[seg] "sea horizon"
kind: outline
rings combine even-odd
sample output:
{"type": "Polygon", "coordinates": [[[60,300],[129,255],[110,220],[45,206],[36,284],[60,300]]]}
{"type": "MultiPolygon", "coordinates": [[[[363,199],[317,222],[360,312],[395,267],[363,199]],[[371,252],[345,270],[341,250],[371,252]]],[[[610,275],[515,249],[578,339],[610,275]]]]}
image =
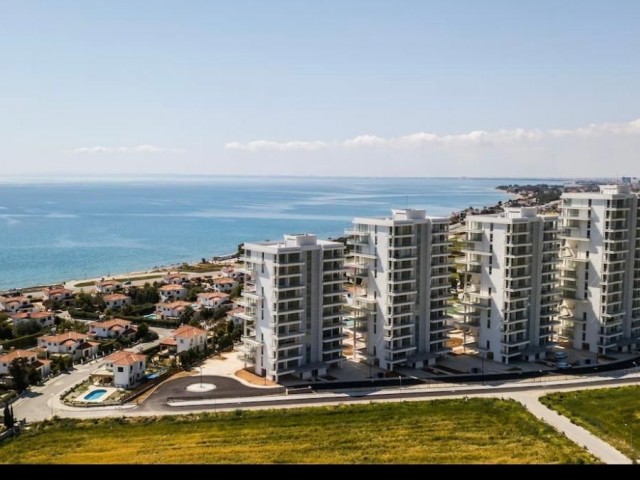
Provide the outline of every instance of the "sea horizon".
{"type": "Polygon", "coordinates": [[[427,210],[427,215],[446,216],[470,206],[481,208],[510,198],[506,192],[496,190],[497,185],[515,183],[562,183],[567,180],[549,179],[440,177],[409,178],[261,176],[223,176],[195,178],[188,176],[170,178],[162,176],[128,177],[128,181],[82,181],[3,183],[0,192],[0,290],[58,283],[75,279],[94,278],[196,261],[235,252],[240,243],[281,238],[285,233],[302,232],[315,234],[320,238],[336,238],[343,235],[354,217],[387,216],[393,208],[417,208],[427,210]]]}

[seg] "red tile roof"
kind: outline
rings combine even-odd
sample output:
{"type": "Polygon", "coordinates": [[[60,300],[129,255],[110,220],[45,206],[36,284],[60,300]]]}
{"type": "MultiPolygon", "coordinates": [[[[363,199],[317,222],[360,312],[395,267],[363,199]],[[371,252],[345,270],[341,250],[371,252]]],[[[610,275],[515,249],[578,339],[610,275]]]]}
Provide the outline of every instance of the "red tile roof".
{"type": "Polygon", "coordinates": [[[119,351],[112,354],[105,358],[106,361],[115,365],[131,365],[137,362],[146,361],[146,357],[145,355],[124,351],[119,351]]]}
{"type": "Polygon", "coordinates": [[[208,333],[206,331],[189,325],[184,325],[175,330],[173,337],[176,338],[182,337],[186,338],[190,338],[208,333]]]}

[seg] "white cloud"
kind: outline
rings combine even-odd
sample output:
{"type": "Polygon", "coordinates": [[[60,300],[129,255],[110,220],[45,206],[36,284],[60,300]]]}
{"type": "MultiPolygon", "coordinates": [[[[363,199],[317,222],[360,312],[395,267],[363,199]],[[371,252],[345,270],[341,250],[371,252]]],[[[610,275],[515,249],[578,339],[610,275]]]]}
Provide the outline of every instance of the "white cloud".
{"type": "Polygon", "coordinates": [[[64,152],[67,153],[83,154],[110,153],[180,153],[185,150],[172,148],[163,148],[148,144],[142,144],[134,147],[108,147],[102,146],[84,147],[80,147],[64,152]]]}
{"type": "Polygon", "coordinates": [[[254,152],[265,151],[307,151],[327,149],[381,148],[386,149],[417,149],[429,146],[451,147],[475,145],[500,145],[513,146],[526,142],[538,142],[548,139],[575,138],[580,139],[614,136],[640,135],[640,119],[625,123],[616,123],[594,124],[570,130],[554,129],[549,130],[531,129],[506,129],[489,132],[480,130],[461,134],[442,135],[426,132],[420,132],[398,137],[391,137],[385,138],[372,135],[361,135],[351,139],[327,142],[323,141],[296,141],[280,142],[263,140],[253,141],[246,143],[231,142],[224,145],[225,149],[230,150],[254,152]]]}
{"type": "Polygon", "coordinates": [[[225,144],[225,149],[232,150],[243,150],[250,151],[271,150],[279,151],[298,150],[317,150],[325,148],[329,146],[327,143],[319,141],[303,142],[304,141],[279,142],[259,140],[260,141],[253,141],[246,144],[242,144],[237,142],[233,142],[225,144]]]}

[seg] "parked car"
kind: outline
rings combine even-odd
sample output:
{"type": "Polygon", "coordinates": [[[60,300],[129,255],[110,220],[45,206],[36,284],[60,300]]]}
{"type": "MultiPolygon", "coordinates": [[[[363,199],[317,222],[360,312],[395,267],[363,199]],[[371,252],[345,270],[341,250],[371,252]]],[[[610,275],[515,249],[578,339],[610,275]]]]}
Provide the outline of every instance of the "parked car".
{"type": "Polygon", "coordinates": [[[572,365],[570,363],[561,361],[562,362],[558,362],[556,366],[557,366],[558,369],[567,369],[571,368],[572,365]]]}
{"type": "Polygon", "coordinates": [[[554,352],[554,359],[557,360],[566,360],[567,358],[567,353],[562,351],[557,351],[559,352],[554,352]]]}

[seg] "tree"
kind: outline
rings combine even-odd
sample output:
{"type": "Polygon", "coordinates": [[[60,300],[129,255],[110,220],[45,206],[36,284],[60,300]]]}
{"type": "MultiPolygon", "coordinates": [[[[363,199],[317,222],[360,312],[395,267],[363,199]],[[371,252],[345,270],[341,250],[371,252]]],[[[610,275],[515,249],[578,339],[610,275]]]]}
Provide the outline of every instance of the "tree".
{"type": "Polygon", "coordinates": [[[15,330],[16,336],[24,336],[34,334],[40,331],[42,328],[41,324],[35,319],[30,319],[26,321],[20,322],[15,326],[15,330]]]}
{"type": "Polygon", "coordinates": [[[4,324],[0,324],[0,340],[10,339],[14,337],[13,330],[10,326],[4,324]]]}
{"type": "Polygon", "coordinates": [[[38,369],[31,367],[28,372],[28,381],[30,385],[37,385],[42,379],[41,373],[38,369]]]}
{"type": "Polygon", "coordinates": [[[15,389],[21,394],[29,385],[29,370],[26,358],[20,357],[13,360],[9,366],[9,373],[13,379],[15,389]]]}
{"type": "Polygon", "coordinates": [[[147,335],[149,332],[149,327],[147,323],[143,322],[141,322],[138,326],[136,334],[136,340],[144,339],[147,335]]]}
{"type": "Polygon", "coordinates": [[[12,407],[11,410],[8,404],[6,404],[4,410],[4,424],[7,429],[10,429],[14,427],[15,423],[15,419],[13,415],[13,411],[12,407]]]}
{"type": "Polygon", "coordinates": [[[187,306],[181,314],[180,317],[180,322],[188,325],[193,318],[195,314],[195,312],[192,307],[188,306],[187,306]]]}

